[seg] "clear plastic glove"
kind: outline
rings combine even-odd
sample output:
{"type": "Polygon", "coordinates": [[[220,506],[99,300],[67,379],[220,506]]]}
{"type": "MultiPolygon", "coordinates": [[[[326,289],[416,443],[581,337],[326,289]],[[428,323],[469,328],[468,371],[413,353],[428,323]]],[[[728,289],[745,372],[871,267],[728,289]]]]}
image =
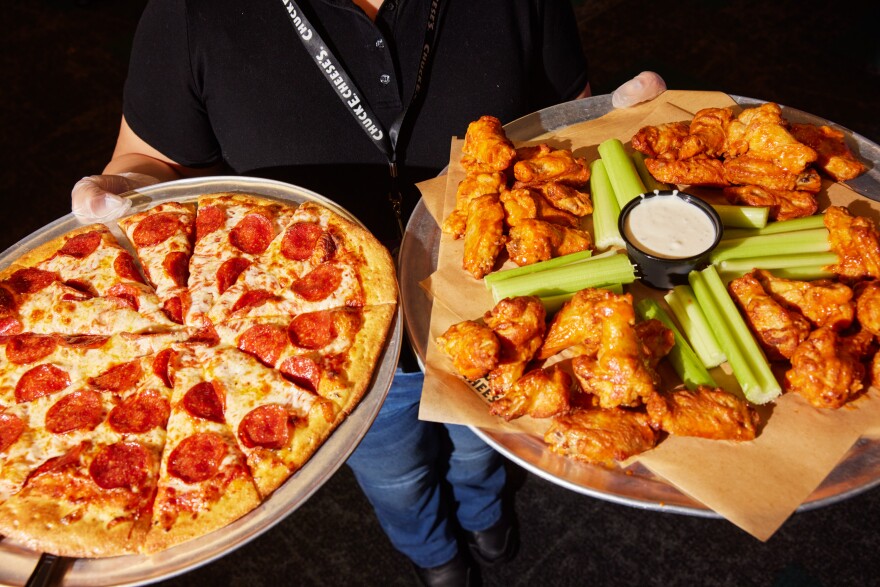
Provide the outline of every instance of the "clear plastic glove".
{"type": "Polygon", "coordinates": [[[126,172],[115,175],[94,175],[83,178],[74,185],[71,194],[72,211],[78,221],[85,224],[99,222],[105,222],[117,219],[123,216],[131,206],[131,201],[118,195],[133,190],[158,183],[158,179],[148,175],[137,173],[126,172]]]}
{"type": "Polygon", "coordinates": [[[612,95],[612,106],[615,108],[626,108],[652,99],[664,92],[667,88],[665,82],[657,73],[649,71],[644,71],[637,76],[626,82],[616,89],[612,95]]]}

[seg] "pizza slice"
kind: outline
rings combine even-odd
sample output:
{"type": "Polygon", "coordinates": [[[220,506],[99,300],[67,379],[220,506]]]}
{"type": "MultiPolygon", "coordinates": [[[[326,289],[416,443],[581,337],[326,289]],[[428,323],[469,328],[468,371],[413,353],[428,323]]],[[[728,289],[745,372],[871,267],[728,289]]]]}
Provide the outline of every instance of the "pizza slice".
{"type": "Polygon", "coordinates": [[[117,242],[105,225],[89,225],[67,233],[43,244],[17,259],[15,264],[0,272],[0,334],[15,334],[23,332],[81,334],[111,334],[119,332],[142,332],[168,329],[175,326],[163,313],[154,291],[143,280],[131,255],[117,242]]]}
{"type": "Polygon", "coordinates": [[[176,202],[164,202],[154,207],[119,220],[118,224],[133,245],[147,281],[153,287],[165,313],[175,323],[181,324],[189,304],[187,285],[189,277],[189,265],[192,254],[195,225],[195,205],[176,202]]]}
{"type": "Polygon", "coordinates": [[[157,552],[223,527],[244,515],[260,504],[261,500],[245,459],[226,423],[225,415],[227,398],[221,385],[211,379],[190,347],[183,344],[173,358],[169,372],[173,387],[170,416],[168,421],[165,447],[162,455],[157,492],[153,507],[151,524],[142,551],[149,553],[157,552]]]}
{"type": "Polygon", "coordinates": [[[357,307],[397,303],[397,286],[394,263],[387,249],[364,228],[328,208],[312,202],[305,202],[300,205],[282,234],[271,242],[263,256],[243,271],[238,280],[217,299],[209,314],[214,324],[245,317],[295,315],[337,307],[357,307]]]}
{"type": "Polygon", "coordinates": [[[385,347],[386,339],[396,311],[396,306],[391,303],[377,306],[337,308],[306,313],[295,316],[282,316],[235,320],[217,327],[217,332],[222,342],[251,355],[263,364],[274,368],[289,381],[332,402],[338,414],[349,414],[370,387],[374,370],[385,347]]]}
{"type": "Polygon", "coordinates": [[[124,364],[124,368],[110,370],[98,378],[92,378],[63,393],[43,396],[31,402],[14,406],[0,413],[0,428],[8,446],[0,454],[0,526],[2,532],[36,548],[47,549],[62,556],[85,557],[112,556],[138,552],[150,526],[152,509],[169,411],[170,383],[168,365],[173,350],[167,349],[124,364]]]}
{"type": "Polygon", "coordinates": [[[190,296],[190,305],[184,316],[184,323],[207,329],[211,324],[207,315],[215,300],[233,284],[242,272],[264,253],[272,241],[288,223],[295,209],[293,206],[265,198],[239,193],[207,194],[199,198],[196,220],[196,240],[189,266],[190,274],[188,285],[190,296]]]}
{"type": "Polygon", "coordinates": [[[226,421],[247,460],[260,494],[266,498],[305,463],[320,446],[343,416],[338,413],[330,402],[296,385],[249,355],[231,347],[219,346],[198,353],[209,378],[220,390],[225,399],[226,421]]]}

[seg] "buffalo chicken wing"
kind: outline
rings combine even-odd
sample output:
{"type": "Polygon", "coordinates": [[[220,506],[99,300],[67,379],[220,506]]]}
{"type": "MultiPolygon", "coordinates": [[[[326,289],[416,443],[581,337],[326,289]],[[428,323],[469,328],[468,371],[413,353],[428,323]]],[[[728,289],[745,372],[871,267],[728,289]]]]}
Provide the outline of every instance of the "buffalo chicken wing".
{"type": "Polygon", "coordinates": [[[568,413],[555,416],[544,437],[552,452],[581,461],[611,467],[616,463],[653,448],[657,443],[658,435],[650,426],[647,415],[643,412],[624,409],[598,409],[575,409],[568,413]]]}
{"type": "Polygon", "coordinates": [[[745,401],[721,389],[700,386],[693,390],[682,389],[667,393],[653,393],[647,400],[647,411],[651,424],[654,428],[678,436],[688,436],[721,440],[751,440],[755,438],[759,419],[756,411],[745,401]]]}

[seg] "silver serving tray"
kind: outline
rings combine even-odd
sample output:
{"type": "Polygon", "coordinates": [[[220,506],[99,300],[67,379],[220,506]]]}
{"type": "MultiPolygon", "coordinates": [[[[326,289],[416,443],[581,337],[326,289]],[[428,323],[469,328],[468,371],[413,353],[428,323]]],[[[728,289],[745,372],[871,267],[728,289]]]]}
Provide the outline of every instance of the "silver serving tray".
{"type": "MultiPolygon", "coordinates": [[[[718,514],[692,499],[638,463],[625,470],[604,468],[579,462],[551,453],[541,438],[527,434],[505,433],[472,427],[475,433],[506,457],[539,477],[576,492],[627,506],[703,517],[720,518],[718,514]]],[[[432,302],[418,284],[436,270],[440,239],[440,227],[420,200],[408,224],[401,248],[400,269],[401,294],[406,318],[406,331],[421,362],[426,357],[432,302]]],[[[880,440],[863,439],[859,440],[837,467],[797,510],[802,511],[832,504],[863,492],[880,483],[880,440]]],[[[504,127],[508,137],[515,141],[524,141],[581,122],[597,118],[613,110],[610,95],[600,95],[547,108],[511,122],[504,127]]],[[[834,126],[843,130],[855,152],[872,167],[867,172],[847,185],[863,196],[880,201],[880,146],[860,135],[821,118],[783,105],[784,116],[790,121],[834,126]]],[[[738,96],[731,96],[741,106],[755,106],[764,101],[738,96]]]]}
{"type": "MultiPolygon", "coordinates": [[[[305,465],[258,507],[230,525],[201,537],[153,555],[131,555],[99,559],[77,559],[66,567],[61,585],[98,587],[143,585],[176,576],[211,562],[258,537],[296,510],[335,473],[357,446],[372,424],[388,392],[398,360],[402,337],[402,305],[392,325],[389,338],[373,377],[373,384],[360,403],[305,465]]],[[[166,200],[193,201],[201,194],[226,191],[247,192],[289,202],[317,202],[354,221],[360,222],[346,210],[323,196],[294,185],[256,178],[219,176],[175,181],[148,187],[128,194],[133,203],[131,214],[166,200]]],[[[0,586],[25,586],[41,555],[10,539],[3,539],[0,543],[0,586]]],[[[26,237],[0,254],[0,270],[22,253],[48,241],[80,225],[71,213],[26,237]]]]}

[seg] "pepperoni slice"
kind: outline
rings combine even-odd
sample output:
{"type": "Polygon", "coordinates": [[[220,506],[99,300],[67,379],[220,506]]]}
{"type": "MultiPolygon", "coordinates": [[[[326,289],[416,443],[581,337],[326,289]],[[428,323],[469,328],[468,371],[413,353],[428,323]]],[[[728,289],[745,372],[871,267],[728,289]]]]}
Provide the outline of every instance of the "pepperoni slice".
{"type": "Polygon", "coordinates": [[[155,375],[161,379],[165,386],[169,389],[173,387],[173,381],[169,367],[172,360],[176,355],[176,350],[170,349],[164,349],[155,355],[152,364],[152,368],[155,375]]]}
{"type": "Polygon", "coordinates": [[[21,323],[17,318],[11,317],[7,317],[3,318],[0,318],[0,336],[5,336],[19,334],[23,332],[23,327],[21,323]]]}
{"type": "Polygon", "coordinates": [[[318,241],[324,232],[323,228],[319,224],[299,222],[292,225],[286,231],[281,243],[281,253],[285,258],[296,261],[302,261],[310,258],[318,241]]]}
{"type": "Polygon", "coordinates": [[[214,205],[207,205],[209,206],[199,207],[196,220],[196,241],[220,228],[224,224],[226,216],[224,208],[214,205]]]}
{"type": "Polygon", "coordinates": [[[316,393],[320,384],[321,372],[321,368],[312,358],[297,356],[286,358],[279,367],[279,371],[289,380],[298,386],[312,392],[316,393]]]}
{"type": "Polygon", "coordinates": [[[176,296],[166,300],[163,304],[162,309],[166,316],[173,322],[182,325],[184,320],[183,302],[180,296],[176,296]]]}
{"type": "Polygon", "coordinates": [[[301,297],[308,301],[315,302],[320,301],[325,299],[339,287],[342,281],[342,271],[339,266],[331,264],[326,264],[319,266],[291,286],[292,291],[301,297]]]}
{"type": "Polygon", "coordinates": [[[63,455],[46,460],[28,476],[28,480],[44,474],[60,471],[72,466],[78,466],[83,451],[91,445],[88,441],[84,441],[70,449],[63,455]]]}
{"type": "Polygon", "coordinates": [[[241,273],[252,263],[248,260],[241,257],[235,257],[226,261],[218,268],[216,276],[218,292],[221,294],[227,290],[238,278],[241,273]]]}
{"type": "Polygon", "coordinates": [[[140,434],[161,426],[165,426],[170,413],[170,403],[158,391],[150,389],[130,397],[112,409],[108,418],[109,425],[118,433],[127,433],[140,434]]]}
{"type": "Polygon", "coordinates": [[[232,308],[232,313],[247,308],[253,308],[258,307],[270,299],[274,297],[269,291],[259,289],[261,290],[252,290],[245,293],[236,301],[232,308]]]}
{"type": "Polygon", "coordinates": [[[255,255],[263,253],[267,248],[274,236],[274,233],[271,221],[261,214],[252,213],[246,215],[230,232],[229,237],[230,243],[243,252],[255,255]]]}
{"type": "Polygon", "coordinates": [[[68,394],[57,401],[47,412],[45,418],[45,426],[51,433],[60,434],[75,430],[94,430],[103,420],[104,415],[100,393],[91,390],[83,389],[68,394]]]}
{"type": "Polygon", "coordinates": [[[141,283],[144,281],[142,276],[138,271],[131,255],[125,251],[121,251],[114,261],[114,270],[118,276],[124,279],[141,283]]]}
{"type": "Polygon", "coordinates": [[[219,471],[220,464],[228,451],[227,443],[217,434],[212,432],[204,432],[190,436],[181,441],[171,454],[168,461],[168,472],[173,476],[182,480],[187,483],[198,483],[211,478],[219,471]]]}
{"type": "Polygon", "coordinates": [[[53,336],[28,334],[21,335],[12,337],[7,343],[5,352],[9,362],[15,364],[26,364],[35,362],[40,360],[51,354],[58,347],[58,342],[57,338],[53,336]]]}
{"type": "Polygon", "coordinates": [[[187,412],[192,416],[219,423],[224,423],[224,407],[221,395],[215,385],[211,382],[203,381],[191,387],[184,396],[183,400],[183,404],[187,412]]]}
{"type": "Polygon", "coordinates": [[[65,300],[81,301],[95,297],[95,293],[89,284],[81,280],[72,279],[64,282],[64,285],[73,290],[67,292],[61,297],[65,300]]]}
{"type": "Polygon", "coordinates": [[[138,299],[140,292],[136,287],[126,284],[118,284],[111,287],[107,292],[107,298],[116,300],[121,304],[134,310],[137,311],[139,307],[138,299]]]}
{"type": "Polygon", "coordinates": [[[239,426],[238,433],[240,439],[244,446],[251,448],[260,447],[270,449],[276,449],[283,448],[288,442],[290,435],[288,424],[290,417],[286,410],[281,405],[264,405],[256,408],[247,414],[242,420],[239,426]]]}
{"type": "Polygon", "coordinates": [[[288,337],[295,346],[312,350],[323,348],[337,338],[338,332],[335,322],[335,313],[331,311],[319,311],[299,315],[291,321],[288,327],[288,337]]]}
{"type": "Polygon", "coordinates": [[[145,217],[135,228],[132,234],[132,240],[137,247],[147,247],[156,245],[163,242],[182,229],[177,216],[173,214],[165,212],[161,212],[145,217]]]}
{"type": "Polygon", "coordinates": [[[238,339],[238,348],[243,351],[255,357],[268,366],[274,366],[287,344],[287,337],[283,328],[264,324],[258,324],[247,329],[238,339]]]}
{"type": "Polygon", "coordinates": [[[167,273],[172,279],[175,285],[182,287],[186,286],[189,278],[189,259],[186,253],[179,251],[172,251],[167,254],[163,261],[163,267],[167,273]]]}
{"type": "Polygon", "coordinates": [[[15,292],[20,294],[27,293],[35,293],[40,291],[54,282],[60,280],[60,276],[56,273],[35,268],[26,268],[18,270],[11,275],[7,282],[15,292]]]}
{"type": "Polygon", "coordinates": [[[135,360],[113,366],[98,376],[89,379],[89,384],[102,391],[108,391],[116,393],[120,393],[127,390],[135,385],[140,378],[143,372],[139,361],[135,360]]]}
{"type": "Polygon", "coordinates": [[[17,383],[14,393],[17,403],[29,402],[46,395],[60,391],[70,385],[70,378],[67,372],[51,364],[42,364],[31,369],[24,373],[17,383]]]}
{"type": "Polygon", "coordinates": [[[77,235],[67,240],[57,254],[70,256],[80,259],[87,257],[97,249],[101,242],[102,238],[101,234],[96,231],[89,232],[77,235]]]}
{"type": "Polygon", "coordinates": [[[0,453],[3,453],[17,441],[25,429],[25,424],[20,418],[13,414],[0,413],[0,453]]]}
{"type": "Polygon", "coordinates": [[[17,304],[14,295],[9,290],[4,287],[0,287],[0,315],[6,315],[15,312],[17,308],[17,304]]]}
{"type": "Polygon", "coordinates": [[[99,348],[105,344],[109,339],[109,337],[104,335],[66,335],[60,340],[64,345],[71,348],[94,349],[99,348]]]}
{"type": "Polygon", "coordinates": [[[135,488],[140,486],[147,478],[152,467],[153,461],[151,454],[146,448],[139,444],[131,442],[119,442],[102,448],[93,460],[89,468],[90,475],[96,484],[104,489],[127,488],[135,488]]]}

